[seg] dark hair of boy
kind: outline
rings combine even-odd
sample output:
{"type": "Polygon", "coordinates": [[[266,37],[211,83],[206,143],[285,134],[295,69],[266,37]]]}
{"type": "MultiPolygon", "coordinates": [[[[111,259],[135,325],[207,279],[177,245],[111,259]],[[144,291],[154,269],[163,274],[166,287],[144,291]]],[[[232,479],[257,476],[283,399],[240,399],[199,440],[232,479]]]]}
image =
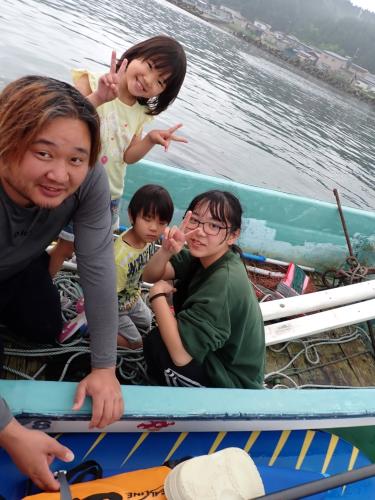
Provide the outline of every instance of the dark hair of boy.
{"type": "Polygon", "coordinates": [[[165,90],[158,96],[147,99],[141,97],[136,99],[140,104],[148,107],[148,114],[153,115],[157,115],[163,111],[174,101],[178,94],[185,78],[187,62],[186,55],[182,46],[178,41],[169,36],[159,35],[143,41],[133,46],[123,53],[118,61],[116,69],[119,69],[123,60],[127,58],[128,64],[134,59],[151,60],[157,69],[162,71],[168,77],[165,79],[166,85],[165,90]]]}
{"type": "Polygon", "coordinates": [[[154,217],[158,216],[159,220],[169,224],[172,218],[174,209],[173,202],[167,190],[161,186],[152,184],[147,184],[138,189],[134,194],[129,202],[128,209],[129,214],[133,222],[135,222],[137,216],[141,215],[154,217]]]}

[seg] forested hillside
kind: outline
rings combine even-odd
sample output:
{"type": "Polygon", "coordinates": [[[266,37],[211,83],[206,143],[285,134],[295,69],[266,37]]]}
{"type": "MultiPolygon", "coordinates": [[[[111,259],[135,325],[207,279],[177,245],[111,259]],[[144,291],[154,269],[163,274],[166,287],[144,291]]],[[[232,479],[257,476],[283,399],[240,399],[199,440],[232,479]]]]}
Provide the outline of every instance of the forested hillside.
{"type": "Polygon", "coordinates": [[[353,6],[348,0],[211,0],[211,3],[223,5],[238,11],[245,17],[252,20],[258,19],[272,25],[272,29],[294,34],[301,40],[320,48],[333,51],[354,58],[354,62],[366,68],[375,74],[375,57],[374,53],[375,41],[375,14],[365,11],[353,6]]]}

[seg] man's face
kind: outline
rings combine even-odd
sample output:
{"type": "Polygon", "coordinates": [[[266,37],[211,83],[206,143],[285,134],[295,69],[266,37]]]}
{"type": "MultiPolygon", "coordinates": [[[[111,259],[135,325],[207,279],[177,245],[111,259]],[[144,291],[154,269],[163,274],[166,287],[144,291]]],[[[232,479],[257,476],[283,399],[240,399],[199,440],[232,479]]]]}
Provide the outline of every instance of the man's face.
{"type": "Polygon", "coordinates": [[[70,195],[78,189],[88,173],[91,142],[88,126],[78,119],[66,118],[56,118],[38,133],[31,145],[26,151],[19,164],[2,165],[1,178],[4,190],[13,201],[22,206],[30,206],[34,205],[51,209],[57,207],[70,195]]]}

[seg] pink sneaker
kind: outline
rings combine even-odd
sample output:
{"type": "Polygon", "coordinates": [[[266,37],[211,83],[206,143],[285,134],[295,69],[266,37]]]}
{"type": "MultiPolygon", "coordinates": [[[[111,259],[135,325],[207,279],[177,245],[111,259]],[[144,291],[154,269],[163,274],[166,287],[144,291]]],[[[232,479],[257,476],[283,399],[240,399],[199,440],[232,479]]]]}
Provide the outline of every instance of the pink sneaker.
{"type": "Polygon", "coordinates": [[[75,318],[69,321],[63,326],[63,330],[61,332],[58,337],[58,341],[59,343],[63,343],[65,342],[84,325],[87,323],[87,322],[84,310],[83,312],[79,313],[75,318]]]}

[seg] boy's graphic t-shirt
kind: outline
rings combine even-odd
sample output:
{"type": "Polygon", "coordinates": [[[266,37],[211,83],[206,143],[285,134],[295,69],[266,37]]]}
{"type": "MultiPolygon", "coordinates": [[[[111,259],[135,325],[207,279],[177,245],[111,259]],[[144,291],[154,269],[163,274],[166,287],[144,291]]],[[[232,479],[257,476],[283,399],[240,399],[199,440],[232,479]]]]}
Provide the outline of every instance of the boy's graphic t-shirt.
{"type": "Polygon", "coordinates": [[[154,242],[148,243],[141,249],[134,248],[124,241],[123,236],[126,241],[126,233],[130,230],[127,230],[116,239],[114,246],[115,261],[117,277],[117,291],[119,298],[119,310],[128,310],[134,305],[141,296],[140,283],[140,279],[144,268],[156,251],[156,247],[154,242]]]}
{"type": "MultiPolygon", "coordinates": [[[[147,110],[146,106],[140,105],[137,101],[131,106],[124,103],[117,98],[102,105],[97,108],[101,124],[101,152],[99,158],[99,162],[105,167],[109,180],[111,195],[111,199],[117,199],[121,197],[124,189],[124,180],[126,168],[126,164],[122,158],[133,137],[142,133],[144,125],[152,121],[154,116],[146,114],[147,110]]],[[[84,75],[88,76],[90,86],[93,92],[97,89],[99,79],[101,75],[89,72],[86,70],[75,69],[71,71],[74,84],[84,75]]]]}

